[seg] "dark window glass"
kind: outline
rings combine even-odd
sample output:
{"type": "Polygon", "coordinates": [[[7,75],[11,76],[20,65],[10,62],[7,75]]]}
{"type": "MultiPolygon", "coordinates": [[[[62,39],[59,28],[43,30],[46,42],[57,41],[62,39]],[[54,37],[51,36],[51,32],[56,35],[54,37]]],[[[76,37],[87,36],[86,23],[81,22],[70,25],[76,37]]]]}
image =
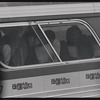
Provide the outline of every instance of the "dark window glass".
{"type": "Polygon", "coordinates": [[[41,25],[41,26],[43,29],[48,38],[51,39],[53,35],[49,35],[54,33],[55,35],[55,39],[53,40],[57,41],[56,44],[51,42],[53,45],[58,54],[63,61],[78,60],[83,59],[87,59],[100,57],[100,48],[96,40],[92,34],[87,27],[86,28],[83,24],[75,23],[61,23],[57,24],[49,24],[41,25]]]}
{"type": "Polygon", "coordinates": [[[53,62],[58,61],[57,57],[56,56],[51,48],[49,44],[47,44],[47,42],[42,34],[42,33],[37,26],[16,26],[12,27],[4,27],[0,28],[0,60],[7,65],[12,66],[20,66],[27,65],[40,64],[53,62]]]}

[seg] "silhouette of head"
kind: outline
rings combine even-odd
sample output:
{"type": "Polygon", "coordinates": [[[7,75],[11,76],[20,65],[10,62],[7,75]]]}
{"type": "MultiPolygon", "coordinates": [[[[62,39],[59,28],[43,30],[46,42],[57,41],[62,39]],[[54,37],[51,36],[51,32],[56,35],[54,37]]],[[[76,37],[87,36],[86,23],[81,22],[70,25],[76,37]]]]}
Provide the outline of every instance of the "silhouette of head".
{"type": "Polygon", "coordinates": [[[46,30],[45,33],[48,38],[51,42],[52,43],[55,39],[55,33],[51,30],[46,30]]]}
{"type": "Polygon", "coordinates": [[[71,27],[66,31],[66,39],[69,45],[74,45],[78,43],[82,38],[82,33],[79,27],[75,25],[71,27]]]}

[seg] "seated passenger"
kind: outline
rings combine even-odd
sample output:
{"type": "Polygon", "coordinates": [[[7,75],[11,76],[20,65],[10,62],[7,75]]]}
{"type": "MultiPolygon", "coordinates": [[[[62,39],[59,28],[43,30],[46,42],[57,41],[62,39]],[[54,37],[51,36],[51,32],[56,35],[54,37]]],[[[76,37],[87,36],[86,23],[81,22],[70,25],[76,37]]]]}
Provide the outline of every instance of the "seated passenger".
{"type": "Polygon", "coordinates": [[[55,38],[55,33],[51,30],[46,30],[45,33],[48,38],[55,49],[58,54],[59,56],[60,54],[60,41],[59,40],[55,38]]]}
{"type": "Polygon", "coordinates": [[[28,54],[27,58],[25,62],[25,65],[38,64],[39,63],[36,55],[35,48],[35,35],[34,34],[36,33],[31,32],[33,33],[27,33],[26,38],[26,39],[28,46],[28,54]]]}
{"type": "MultiPolygon", "coordinates": [[[[41,63],[46,63],[56,61],[54,62],[58,61],[58,60],[52,49],[48,43],[44,43],[46,44],[44,45],[41,44],[40,46],[36,47],[36,53],[40,64],[41,63]],[[46,51],[46,49],[47,49],[47,50],[46,51]]],[[[59,54],[60,53],[59,48],[59,44],[58,40],[55,39],[55,33],[53,31],[49,30],[48,30],[44,32],[46,33],[46,34],[51,43],[54,47],[58,53],[59,54]]]]}
{"type": "Polygon", "coordinates": [[[81,59],[92,58],[93,56],[93,48],[90,42],[90,40],[89,42],[87,36],[83,35],[81,31],[78,26],[75,25],[71,27],[67,30],[66,35],[66,39],[68,43],[68,46],[70,47],[68,47],[70,55],[70,59],[72,60],[77,59],[81,59]]]}
{"type": "MultiPolygon", "coordinates": [[[[10,66],[20,66],[24,64],[24,58],[25,58],[27,57],[23,56],[23,48],[25,52],[25,50],[26,50],[24,46],[26,44],[23,38],[23,35],[25,31],[24,27],[23,29],[17,31],[19,32],[17,34],[13,34],[13,29],[12,28],[10,32],[12,32],[12,33],[7,34],[9,33],[7,33],[4,37],[4,42],[5,42],[3,46],[2,53],[3,53],[4,63],[10,66]]],[[[26,52],[25,53],[26,55],[26,52]]]]}
{"type": "MultiPolygon", "coordinates": [[[[7,36],[5,35],[1,37],[3,38],[1,40],[0,38],[1,42],[1,45],[0,43],[1,49],[0,48],[1,53],[0,55],[2,55],[1,58],[2,56],[1,61],[7,65],[9,64],[11,56],[11,46],[6,42],[11,40],[10,39],[10,37],[9,39],[7,34],[7,36]]],[[[4,31],[0,31],[2,32],[4,31]]],[[[3,33],[1,33],[1,34],[2,34],[3,33]]]]}

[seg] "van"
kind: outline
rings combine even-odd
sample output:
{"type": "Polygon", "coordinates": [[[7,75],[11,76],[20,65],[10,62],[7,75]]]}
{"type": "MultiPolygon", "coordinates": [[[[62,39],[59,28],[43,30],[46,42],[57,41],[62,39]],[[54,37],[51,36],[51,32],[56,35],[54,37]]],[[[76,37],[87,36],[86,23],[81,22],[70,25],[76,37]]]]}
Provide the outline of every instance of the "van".
{"type": "Polygon", "coordinates": [[[0,95],[1,98],[23,98],[28,97],[35,98],[33,97],[45,98],[56,97],[54,98],[81,97],[100,97],[100,39],[100,27],[99,29],[100,23],[100,3],[93,2],[83,3],[69,3],[65,2],[60,4],[61,3],[46,3],[38,4],[34,5],[34,3],[30,5],[26,4],[24,5],[0,6],[0,32],[1,36],[0,49],[0,95]],[[77,26],[81,32],[82,38],[78,41],[76,45],[69,45],[68,39],[73,41],[73,35],[70,36],[71,39],[69,39],[69,35],[67,33],[71,34],[72,33],[76,35],[78,31],[74,30],[71,26],[77,26]],[[51,42],[49,38],[46,33],[47,29],[53,31],[55,35],[56,42],[51,42]],[[29,50],[30,46],[27,39],[29,34],[33,34],[34,37],[33,41],[35,41],[33,48],[29,50]],[[61,42],[64,42],[63,46],[65,45],[66,47],[61,47],[61,42]],[[35,51],[35,58],[30,58],[34,53],[35,51]],[[82,56],[83,57],[79,57],[79,49],[82,56]],[[26,62],[32,60],[34,63],[26,62]],[[65,56],[68,58],[61,58],[65,56]],[[34,61],[37,59],[37,62],[34,61]],[[69,29],[71,30],[69,33],[69,29]]]}

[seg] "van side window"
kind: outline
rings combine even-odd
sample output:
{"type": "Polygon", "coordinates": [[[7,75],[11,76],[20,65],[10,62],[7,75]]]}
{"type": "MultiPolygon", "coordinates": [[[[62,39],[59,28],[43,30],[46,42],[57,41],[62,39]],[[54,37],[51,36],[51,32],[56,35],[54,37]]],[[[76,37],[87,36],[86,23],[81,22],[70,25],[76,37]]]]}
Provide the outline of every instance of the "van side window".
{"type": "Polygon", "coordinates": [[[0,55],[2,55],[3,60],[0,60],[4,63],[9,66],[13,66],[18,67],[16,66],[32,65],[38,64],[49,63],[58,61],[57,57],[56,56],[51,48],[47,43],[42,41],[42,39],[39,39],[41,38],[36,35],[38,34],[42,34],[40,33],[39,33],[33,30],[31,26],[13,26],[15,27],[11,26],[13,27],[2,27],[1,29],[4,34],[6,34],[2,37],[1,41],[2,39],[3,44],[0,44],[1,49],[2,48],[0,52],[0,55]]]}
{"type": "Polygon", "coordinates": [[[62,61],[80,60],[83,59],[91,59],[95,57],[95,58],[100,57],[100,48],[96,40],[92,34],[87,27],[82,24],[76,22],[72,23],[67,23],[51,24],[44,25],[44,24],[40,26],[43,28],[44,32],[47,32],[45,31],[50,30],[54,32],[55,34],[55,38],[58,40],[60,44],[58,50],[54,47],[56,51],[60,57],[62,61]]]}

